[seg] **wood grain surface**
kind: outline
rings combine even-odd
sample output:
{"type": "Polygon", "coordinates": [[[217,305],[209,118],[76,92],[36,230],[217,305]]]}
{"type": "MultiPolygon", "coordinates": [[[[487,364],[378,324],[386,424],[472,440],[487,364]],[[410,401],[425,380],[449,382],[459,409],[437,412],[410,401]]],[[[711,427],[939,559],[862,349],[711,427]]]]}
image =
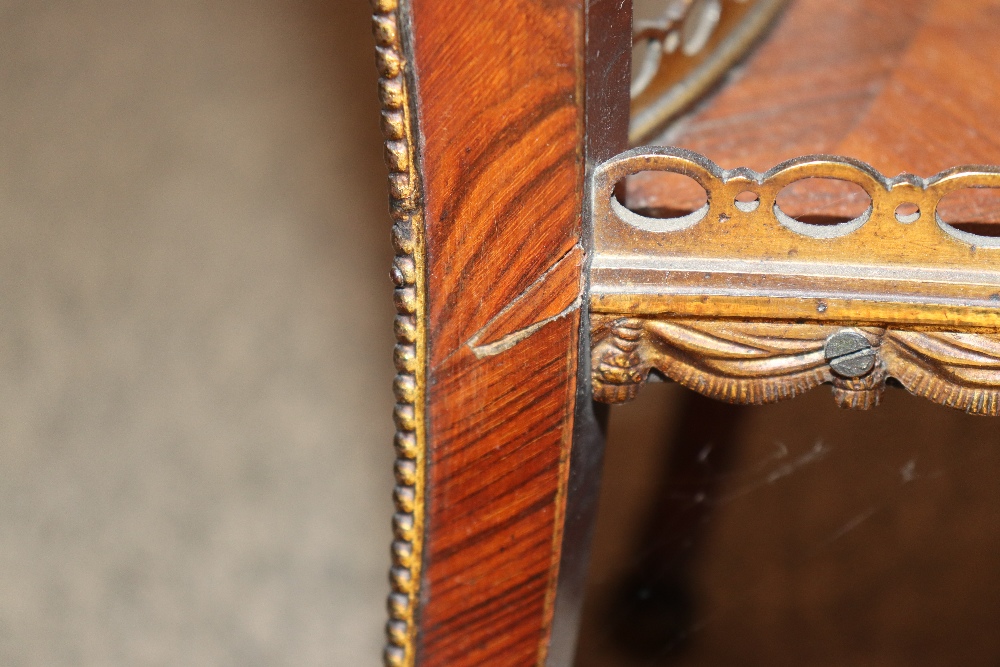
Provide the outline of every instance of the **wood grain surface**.
{"type": "Polygon", "coordinates": [[[429,336],[427,505],[422,597],[417,655],[420,666],[535,665],[545,658],[558,561],[553,550],[559,542],[575,398],[581,281],[580,212],[583,179],[582,6],[578,0],[499,0],[488,3],[454,3],[414,0],[411,4],[426,225],[429,336]]]}
{"type": "MultiPolygon", "coordinates": [[[[416,72],[427,257],[428,379],[427,514],[417,657],[420,665],[532,665],[544,660],[552,612],[576,393],[581,282],[572,278],[583,268],[581,216],[586,152],[584,9],[580,0],[496,0],[487,4],[411,0],[412,64],[416,72]]],[[[761,170],[803,153],[841,153],[867,161],[887,175],[906,170],[927,176],[957,163],[1000,162],[1000,131],[990,122],[1000,84],[989,70],[1000,51],[990,33],[997,20],[997,3],[984,0],[799,0],[742,70],[659,142],[691,148],[727,167],[746,166],[761,170]]],[[[838,214],[836,195],[827,195],[825,213],[838,214]]],[[[635,180],[628,198],[643,195],[643,179],[635,180]]]]}
{"type": "MultiPolygon", "coordinates": [[[[844,155],[866,161],[887,176],[907,172],[926,177],[960,164],[1000,164],[1000,127],[994,122],[1000,102],[1000,44],[992,37],[1000,20],[1000,4],[994,0],[793,0],[771,33],[745,63],[714,94],[652,144],[680,146],[704,154],[725,168],[746,166],[761,172],[798,155],[820,153],[844,155]]],[[[855,203],[834,188],[811,198],[806,190],[791,193],[786,205],[811,208],[829,216],[848,215],[855,203]]],[[[983,207],[996,208],[996,195],[986,192],[950,203],[949,222],[995,222],[983,207]]],[[[643,175],[630,184],[629,201],[652,207],[664,203],[656,178],[643,175]]]]}

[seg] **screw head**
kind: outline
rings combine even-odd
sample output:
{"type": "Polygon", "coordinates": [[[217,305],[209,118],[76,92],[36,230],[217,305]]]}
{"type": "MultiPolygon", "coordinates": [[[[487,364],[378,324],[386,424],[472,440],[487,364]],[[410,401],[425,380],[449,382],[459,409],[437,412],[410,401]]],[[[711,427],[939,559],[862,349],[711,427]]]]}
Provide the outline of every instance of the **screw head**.
{"type": "Polygon", "coordinates": [[[837,332],[827,338],[824,348],[825,356],[832,370],[840,376],[851,378],[862,377],[871,371],[874,367],[876,359],[876,352],[871,343],[863,334],[857,331],[845,329],[837,332]]]}

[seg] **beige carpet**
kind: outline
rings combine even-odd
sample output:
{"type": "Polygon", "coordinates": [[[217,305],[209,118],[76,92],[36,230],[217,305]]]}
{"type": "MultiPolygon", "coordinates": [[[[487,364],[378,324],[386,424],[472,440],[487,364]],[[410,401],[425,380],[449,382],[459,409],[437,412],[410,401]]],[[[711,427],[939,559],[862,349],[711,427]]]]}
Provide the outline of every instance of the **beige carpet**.
{"type": "Polygon", "coordinates": [[[391,302],[388,231],[368,5],[364,2],[185,0],[114,1],[6,0],[0,3],[0,386],[0,665],[348,666],[378,664],[388,555],[391,476],[391,302]]]}

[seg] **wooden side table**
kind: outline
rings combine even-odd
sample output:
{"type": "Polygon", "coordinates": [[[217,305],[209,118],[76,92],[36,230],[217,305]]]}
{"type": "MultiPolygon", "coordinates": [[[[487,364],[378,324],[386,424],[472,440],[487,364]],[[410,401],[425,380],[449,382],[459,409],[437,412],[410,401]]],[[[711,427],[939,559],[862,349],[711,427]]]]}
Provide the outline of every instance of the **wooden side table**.
{"type": "Polygon", "coordinates": [[[671,2],[661,20],[634,26],[645,51],[632,79],[633,25],[629,0],[492,0],[480,3],[373,0],[395,250],[397,479],[387,665],[570,665],[602,453],[601,405],[633,398],[650,376],[673,380],[712,398],[747,405],[782,400],[827,383],[843,408],[873,409],[888,381],[937,402],[980,414],[997,415],[1000,403],[1000,243],[974,214],[991,188],[1000,187],[1000,169],[956,163],[999,163],[997,130],[988,120],[999,98],[989,17],[997,8],[988,1],[794,2],[737,79],[716,85],[773,21],[785,2],[706,0],[671,2]],[[648,141],[669,122],[657,145],[629,149],[631,141],[648,141]],[[921,77],[946,83],[947,91],[927,90],[921,77]]]}

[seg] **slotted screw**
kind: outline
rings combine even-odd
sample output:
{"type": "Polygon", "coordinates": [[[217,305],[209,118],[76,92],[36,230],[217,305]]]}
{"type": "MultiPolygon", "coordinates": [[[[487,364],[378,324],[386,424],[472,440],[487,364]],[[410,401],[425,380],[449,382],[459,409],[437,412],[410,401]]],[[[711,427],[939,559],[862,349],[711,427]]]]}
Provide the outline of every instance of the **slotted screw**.
{"type": "Polygon", "coordinates": [[[825,342],[824,351],[826,359],[834,372],[841,376],[851,378],[862,377],[871,371],[874,367],[876,359],[876,352],[871,343],[864,335],[857,331],[845,329],[830,335],[825,342]]]}

